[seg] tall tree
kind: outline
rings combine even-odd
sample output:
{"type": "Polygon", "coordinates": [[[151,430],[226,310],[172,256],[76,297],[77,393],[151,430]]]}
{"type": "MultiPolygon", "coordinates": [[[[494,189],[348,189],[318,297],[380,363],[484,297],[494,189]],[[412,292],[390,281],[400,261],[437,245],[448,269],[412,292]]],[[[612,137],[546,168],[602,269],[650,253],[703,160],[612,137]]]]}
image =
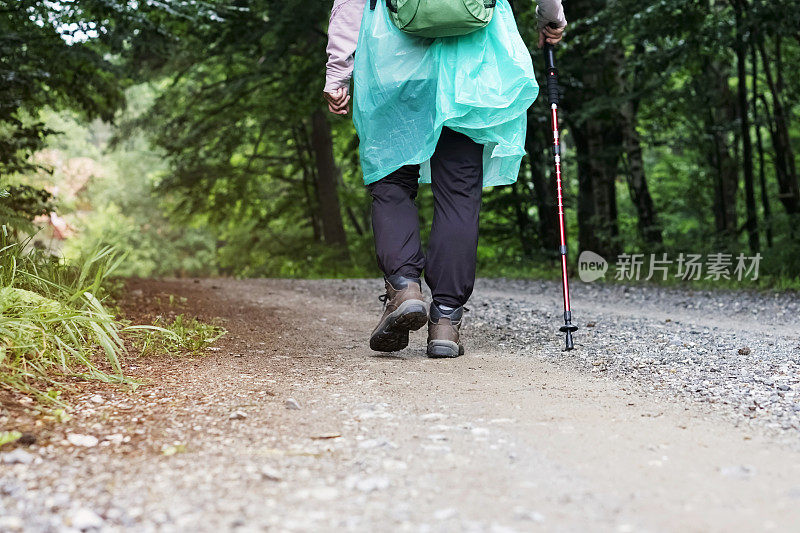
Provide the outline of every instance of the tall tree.
{"type": "MultiPolygon", "coordinates": [[[[325,37],[323,30],[331,6],[294,0],[278,3],[263,0],[205,3],[206,10],[195,13],[196,24],[186,24],[182,16],[171,16],[162,11],[147,13],[160,23],[153,47],[140,42],[129,60],[133,67],[147,66],[139,75],[166,81],[151,111],[137,122],[151,132],[153,140],[165,150],[173,171],[158,184],[161,191],[179,197],[178,211],[188,217],[211,222],[227,243],[249,242],[247,249],[255,254],[293,257],[308,254],[307,248],[319,241],[341,251],[346,249],[347,237],[338,190],[342,175],[335,159],[331,126],[321,108],[325,37]],[[304,224],[289,223],[294,218],[304,224]]],[[[355,228],[359,220],[350,218],[355,228]]]]}
{"type": "Polygon", "coordinates": [[[736,117],[736,101],[729,87],[730,72],[728,65],[720,61],[713,60],[707,62],[706,79],[698,82],[695,90],[700,94],[706,94],[706,111],[703,117],[704,130],[708,132],[711,140],[711,161],[715,172],[714,210],[717,238],[723,243],[729,243],[737,236],[737,198],[739,182],[738,161],[733,153],[734,147],[730,133],[730,128],[736,117]]]}
{"type": "Polygon", "coordinates": [[[560,243],[555,187],[555,176],[551,176],[551,166],[549,148],[551,141],[548,136],[548,128],[545,122],[541,107],[535,106],[529,110],[526,141],[526,149],[528,153],[528,166],[530,173],[534,200],[538,217],[538,233],[542,248],[555,254],[560,243]]]}
{"type": "Polygon", "coordinates": [[[30,169],[30,154],[42,147],[47,135],[53,133],[38,118],[38,111],[46,106],[56,109],[74,109],[89,119],[98,118],[109,121],[124,103],[123,91],[126,81],[119,68],[106,55],[116,50],[113,45],[118,36],[113,25],[129,15],[125,7],[112,3],[104,8],[99,1],[78,0],[63,5],[41,0],[0,0],[0,86],[0,176],[30,169]],[[117,18],[106,19],[111,11],[117,18]]]}
{"type": "Polygon", "coordinates": [[[771,209],[766,180],[766,168],[764,150],[765,150],[762,133],[762,126],[759,113],[760,100],[759,81],[759,74],[757,48],[755,41],[758,37],[757,33],[750,45],[752,76],[752,96],[750,105],[753,111],[753,120],[756,139],[756,147],[758,159],[759,181],[759,188],[764,220],[765,235],[768,248],[773,246],[773,236],[771,214],[771,209]]]}
{"type": "MultiPolygon", "coordinates": [[[[621,152],[622,118],[616,103],[607,96],[614,93],[616,82],[612,55],[616,51],[607,38],[587,24],[576,24],[570,35],[577,46],[569,48],[561,67],[569,86],[569,92],[563,103],[566,112],[566,121],[577,151],[578,191],[577,207],[578,215],[578,238],[581,249],[590,249],[602,255],[615,256],[620,250],[616,181],[618,175],[621,152]]],[[[580,20],[595,16],[604,8],[604,2],[597,0],[578,0],[571,3],[571,16],[580,20]]]]}
{"type": "MultiPolygon", "coordinates": [[[[788,214],[794,214],[800,213],[800,192],[794,154],[791,144],[789,132],[789,116],[783,101],[784,97],[781,85],[773,72],[773,68],[764,42],[760,41],[758,45],[764,71],[771,97],[772,109],[769,129],[771,134],[773,149],[775,153],[775,167],[779,189],[779,198],[788,214]]],[[[781,54],[780,41],[776,39],[775,48],[776,57],[781,54]]]]}
{"type": "Polygon", "coordinates": [[[746,7],[745,0],[731,0],[735,15],[735,49],[737,61],[737,96],[738,102],[737,109],[738,119],[741,131],[740,135],[742,142],[744,184],[747,216],[745,226],[747,230],[750,250],[754,253],[760,249],[756,207],[751,134],[748,113],[749,109],[747,94],[747,71],[746,67],[747,53],[746,31],[743,18],[746,7]]]}
{"type": "Polygon", "coordinates": [[[322,225],[322,231],[325,242],[331,245],[346,247],[347,243],[346,235],[342,221],[340,204],[337,189],[339,170],[334,159],[330,126],[324,111],[319,108],[312,113],[312,144],[315,156],[316,166],[317,187],[322,225]]]}
{"type": "MultiPolygon", "coordinates": [[[[657,219],[656,209],[648,186],[640,135],[638,131],[638,117],[642,90],[640,75],[641,69],[634,63],[630,76],[625,76],[625,68],[622,54],[615,54],[617,64],[615,69],[618,74],[619,93],[623,100],[621,104],[622,135],[626,166],[625,172],[630,196],[637,213],[637,225],[640,237],[647,246],[652,248],[659,247],[662,242],[662,231],[657,219]]],[[[639,43],[633,47],[633,55],[644,55],[644,47],[639,43]]]]}

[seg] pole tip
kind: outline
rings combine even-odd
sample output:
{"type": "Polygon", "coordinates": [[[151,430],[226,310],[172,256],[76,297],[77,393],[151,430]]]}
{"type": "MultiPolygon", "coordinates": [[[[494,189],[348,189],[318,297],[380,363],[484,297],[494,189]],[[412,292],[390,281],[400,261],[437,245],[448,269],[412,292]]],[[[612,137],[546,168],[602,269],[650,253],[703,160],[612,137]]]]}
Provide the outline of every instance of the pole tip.
{"type": "Polygon", "coordinates": [[[572,334],[570,330],[566,331],[566,346],[565,351],[569,351],[573,349],[574,349],[574,344],[572,334]]]}

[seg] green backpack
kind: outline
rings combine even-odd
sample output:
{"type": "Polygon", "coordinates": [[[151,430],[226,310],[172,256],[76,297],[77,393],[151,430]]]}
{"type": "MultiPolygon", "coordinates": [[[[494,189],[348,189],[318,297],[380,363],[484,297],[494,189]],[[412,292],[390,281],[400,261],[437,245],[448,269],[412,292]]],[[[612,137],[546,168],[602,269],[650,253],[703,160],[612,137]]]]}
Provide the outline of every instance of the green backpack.
{"type": "MultiPolygon", "coordinates": [[[[493,16],[496,0],[385,0],[392,21],[402,31],[414,36],[432,38],[464,35],[482,28],[489,24],[493,16]]],[[[378,0],[371,0],[370,8],[374,10],[378,0]]]]}

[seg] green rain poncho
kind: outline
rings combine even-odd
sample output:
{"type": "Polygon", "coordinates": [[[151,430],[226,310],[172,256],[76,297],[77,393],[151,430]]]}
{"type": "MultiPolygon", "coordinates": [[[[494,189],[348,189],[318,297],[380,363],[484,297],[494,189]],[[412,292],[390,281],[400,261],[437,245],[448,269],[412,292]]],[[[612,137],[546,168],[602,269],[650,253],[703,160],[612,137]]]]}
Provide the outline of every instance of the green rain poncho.
{"type": "Polygon", "coordinates": [[[464,36],[430,39],[409,36],[392,24],[384,2],[379,1],[374,11],[367,4],[361,26],[354,66],[354,123],[360,139],[360,158],[366,184],[377,181],[404,165],[420,164],[421,182],[430,183],[430,161],[444,125],[484,145],[483,187],[508,184],[516,181],[524,151],[526,128],[526,111],[536,98],[538,90],[529,51],[520,37],[508,0],[497,0],[495,16],[487,27],[464,36]]]}

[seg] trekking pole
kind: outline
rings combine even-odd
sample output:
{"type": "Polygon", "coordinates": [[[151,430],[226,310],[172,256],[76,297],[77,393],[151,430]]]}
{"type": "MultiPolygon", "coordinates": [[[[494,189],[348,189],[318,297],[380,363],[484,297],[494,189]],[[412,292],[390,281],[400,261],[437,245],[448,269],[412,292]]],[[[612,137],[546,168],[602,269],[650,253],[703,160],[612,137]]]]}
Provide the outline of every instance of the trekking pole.
{"type": "Polygon", "coordinates": [[[561,155],[558,116],[559,93],[558,78],[558,73],[555,63],[554,46],[546,43],[544,47],[547,81],[547,87],[551,112],[551,123],[553,135],[553,150],[556,181],[560,233],[560,248],[562,275],[562,285],[564,305],[564,325],[560,327],[560,331],[564,332],[566,336],[566,351],[574,348],[572,333],[579,328],[571,323],[571,313],[568,278],[567,261],[567,250],[562,190],[561,155]]]}

